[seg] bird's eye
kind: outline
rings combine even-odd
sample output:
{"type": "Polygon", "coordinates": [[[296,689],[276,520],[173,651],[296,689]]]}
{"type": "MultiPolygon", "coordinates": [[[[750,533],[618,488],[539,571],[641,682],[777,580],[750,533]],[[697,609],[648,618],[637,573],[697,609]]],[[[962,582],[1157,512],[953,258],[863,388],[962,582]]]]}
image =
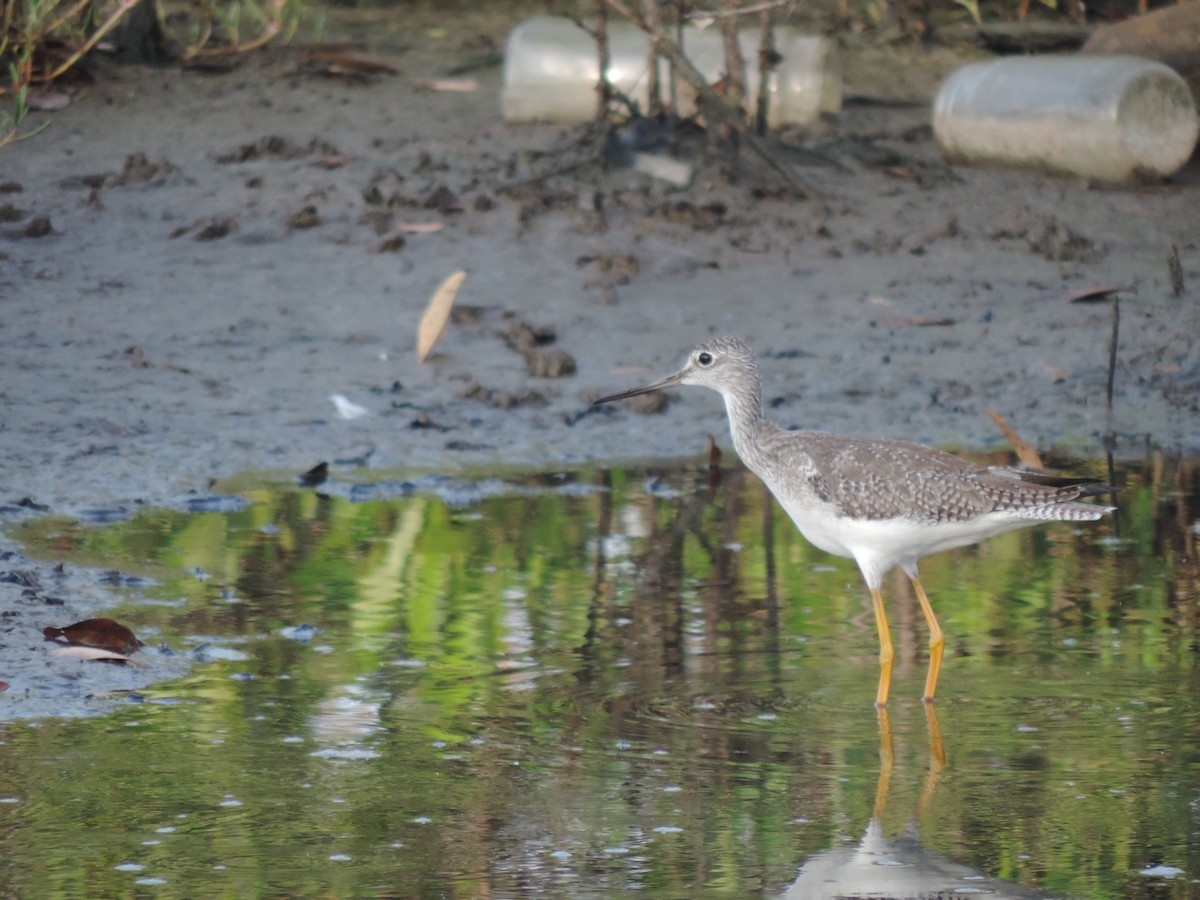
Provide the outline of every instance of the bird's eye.
{"type": "Polygon", "coordinates": [[[697,360],[698,364],[705,367],[709,366],[713,363],[714,359],[711,353],[705,351],[697,354],[697,360]]]}

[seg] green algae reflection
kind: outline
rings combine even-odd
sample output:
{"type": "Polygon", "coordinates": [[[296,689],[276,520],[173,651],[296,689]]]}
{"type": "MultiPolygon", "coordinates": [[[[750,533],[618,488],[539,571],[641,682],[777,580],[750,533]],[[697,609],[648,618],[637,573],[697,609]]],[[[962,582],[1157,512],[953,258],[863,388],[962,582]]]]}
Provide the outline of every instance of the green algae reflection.
{"type": "Polygon", "coordinates": [[[434,492],[357,502],[347,490],[253,489],[247,509],[219,514],[146,511],[131,522],[101,529],[39,519],[25,533],[29,553],[154,577],[111,612],[152,643],[204,655],[187,676],[92,720],[0,724],[0,885],[11,895],[318,896],[743,896],[782,893],[806,864],[868,839],[873,816],[888,839],[911,838],[923,853],[896,861],[916,871],[932,857],[954,860],[998,884],[1023,885],[1055,897],[1188,897],[1200,877],[1197,556],[1200,484],[1197,466],[1158,461],[1127,471],[1119,518],[1098,528],[1059,526],[1013,534],[925,561],[922,574],[949,639],[936,717],[919,703],[927,634],[902,577],[885,585],[898,656],[888,718],[872,709],[877,647],[868,599],[853,565],[810,548],[754,479],[735,472],[711,486],[700,469],[594,471],[517,479],[473,504],[452,507],[434,492]]]}

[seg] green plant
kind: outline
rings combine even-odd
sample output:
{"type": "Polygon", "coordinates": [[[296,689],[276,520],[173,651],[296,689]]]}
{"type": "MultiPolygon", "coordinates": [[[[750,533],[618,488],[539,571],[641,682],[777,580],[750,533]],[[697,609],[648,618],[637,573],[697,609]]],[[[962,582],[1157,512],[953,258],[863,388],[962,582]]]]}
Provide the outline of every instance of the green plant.
{"type": "Polygon", "coordinates": [[[140,4],[151,4],[158,36],[168,35],[170,22],[181,19],[185,22],[186,36],[178,40],[164,40],[160,42],[182,61],[248,52],[276,39],[287,41],[292,37],[304,11],[303,0],[203,0],[199,3],[181,3],[178,15],[165,14],[157,0],[0,0],[0,65],[7,68],[10,84],[0,92],[12,98],[0,112],[0,147],[40,132],[46,125],[22,134],[21,127],[30,110],[29,87],[55,81],[73,68],[140,4]]]}

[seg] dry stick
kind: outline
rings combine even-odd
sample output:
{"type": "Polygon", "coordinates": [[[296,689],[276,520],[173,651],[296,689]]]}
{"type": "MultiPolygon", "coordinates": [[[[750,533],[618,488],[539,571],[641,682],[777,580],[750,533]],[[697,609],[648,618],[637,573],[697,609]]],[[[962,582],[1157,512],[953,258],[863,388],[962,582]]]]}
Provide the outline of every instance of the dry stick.
{"type": "Polygon", "coordinates": [[[703,101],[706,114],[731,126],[746,143],[765,163],[779,174],[804,198],[817,200],[822,199],[819,193],[807,184],[773,153],[763,140],[748,127],[737,112],[729,107],[707,82],[704,77],[665,32],[661,28],[649,34],[658,52],[674,64],[681,78],[689,84],[703,101]]]}
{"type": "Polygon", "coordinates": [[[726,16],[733,16],[748,15],[752,13],[772,10],[779,7],[792,4],[796,0],[763,0],[763,2],[728,9],[706,10],[692,10],[685,15],[689,21],[709,21],[726,16]]]}
{"type": "Polygon", "coordinates": [[[1120,316],[1118,296],[1115,292],[1112,299],[1112,328],[1109,346],[1109,361],[1106,392],[1106,409],[1110,418],[1112,413],[1114,386],[1115,371],[1116,367],[1120,316]]]}
{"type": "Polygon", "coordinates": [[[117,25],[121,18],[142,0],[122,0],[108,19],[90,35],[88,39],[76,49],[74,53],[52,71],[36,78],[36,81],[48,83],[61,75],[73,66],[85,55],[90,51],[101,38],[117,25]]]}
{"type": "MultiPolygon", "coordinates": [[[[730,15],[720,20],[725,58],[726,74],[723,93],[730,107],[738,116],[739,120],[745,120],[744,102],[745,98],[745,66],[739,46],[737,20],[736,16],[730,15]]],[[[735,176],[739,166],[739,152],[740,148],[737,131],[729,134],[729,162],[731,179],[735,176]]],[[[725,9],[732,11],[737,9],[738,0],[724,0],[725,9]]]]}
{"type": "Polygon", "coordinates": [[[611,61],[608,42],[607,15],[608,8],[606,0],[596,0],[595,20],[596,24],[595,35],[598,53],[599,77],[596,88],[597,98],[596,121],[604,123],[607,119],[612,92],[611,85],[608,78],[608,69],[611,61]]]}
{"type": "MultiPolygon", "coordinates": [[[[649,116],[656,115],[663,110],[662,88],[659,75],[658,54],[655,47],[651,42],[647,44],[647,107],[645,114],[649,116]]],[[[661,31],[663,27],[662,11],[659,0],[642,0],[645,27],[652,31],[661,31]]],[[[672,114],[677,111],[672,109],[672,114]]]]}
{"type": "Polygon", "coordinates": [[[758,135],[767,133],[770,95],[769,86],[770,74],[779,60],[774,44],[773,21],[773,7],[766,7],[761,11],[762,35],[759,51],[758,84],[758,92],[756,100],[754,125],[758,135]]]}
{"type": "Polygon", "coordinates": [[[726,66],[726,86],[725,95],[730,106],[740,112],[745,98],[745,65],[740,50],[738,39],[737,16],[733,14],[737,11],[738,0],[723,0],[727,15],[721,18],[721,26],[726,66]]]}
{"type": "MultiPolygon", "coordinates": [[[[679,108],[678,87],[678,78],[675,65],[673,61],[668,60],[668,104],[672,114],[676,115],[679,108]]],[[[673,2],[670,7],[672,13],[674,29],[674,38],[677,46],[683,46],[684,24],[684,18],[681,2],[673,2]]]]}
{"type": "MultiPolygon", "coordinates": [[[[1114,293],[1112,299],[1112,327],[1109,345],[1109,360],[1106,393],[1106,410],[1107,426],[1103,441],[1106,448],[1108,483],[1115,487],[1114,454],[1116,438],[1113,428],[1112,415],[1114,385],[1119,335],[1119,322],[1120,318],[1118,294],[1114,293]]],[[[1115,536],[1120,537],[1119,520],[1114,520],[1115,536]]],[[[1115,496],[1115,492],[1111,496],[1115,496]]]]}

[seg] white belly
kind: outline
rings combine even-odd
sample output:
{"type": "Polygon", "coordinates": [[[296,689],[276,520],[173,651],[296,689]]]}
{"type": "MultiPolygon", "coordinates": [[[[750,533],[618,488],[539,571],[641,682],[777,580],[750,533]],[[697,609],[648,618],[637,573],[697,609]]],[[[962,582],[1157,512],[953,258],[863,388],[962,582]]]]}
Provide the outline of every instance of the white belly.
{"type": "Polygon", "coordinates": [[[901,517],[883,520],[863,521],[836,515],[831,508],[799,507],[782,504],[803,536],[816,547],[831,554],[855,559],[870,583],[874,582],[894,566],[899,565],[914,571],[918,558],[946,550],[972,544],[999,533],[1037,523],[1014,515],[991,513],[967,521],[934,523],[901,517]]]}

